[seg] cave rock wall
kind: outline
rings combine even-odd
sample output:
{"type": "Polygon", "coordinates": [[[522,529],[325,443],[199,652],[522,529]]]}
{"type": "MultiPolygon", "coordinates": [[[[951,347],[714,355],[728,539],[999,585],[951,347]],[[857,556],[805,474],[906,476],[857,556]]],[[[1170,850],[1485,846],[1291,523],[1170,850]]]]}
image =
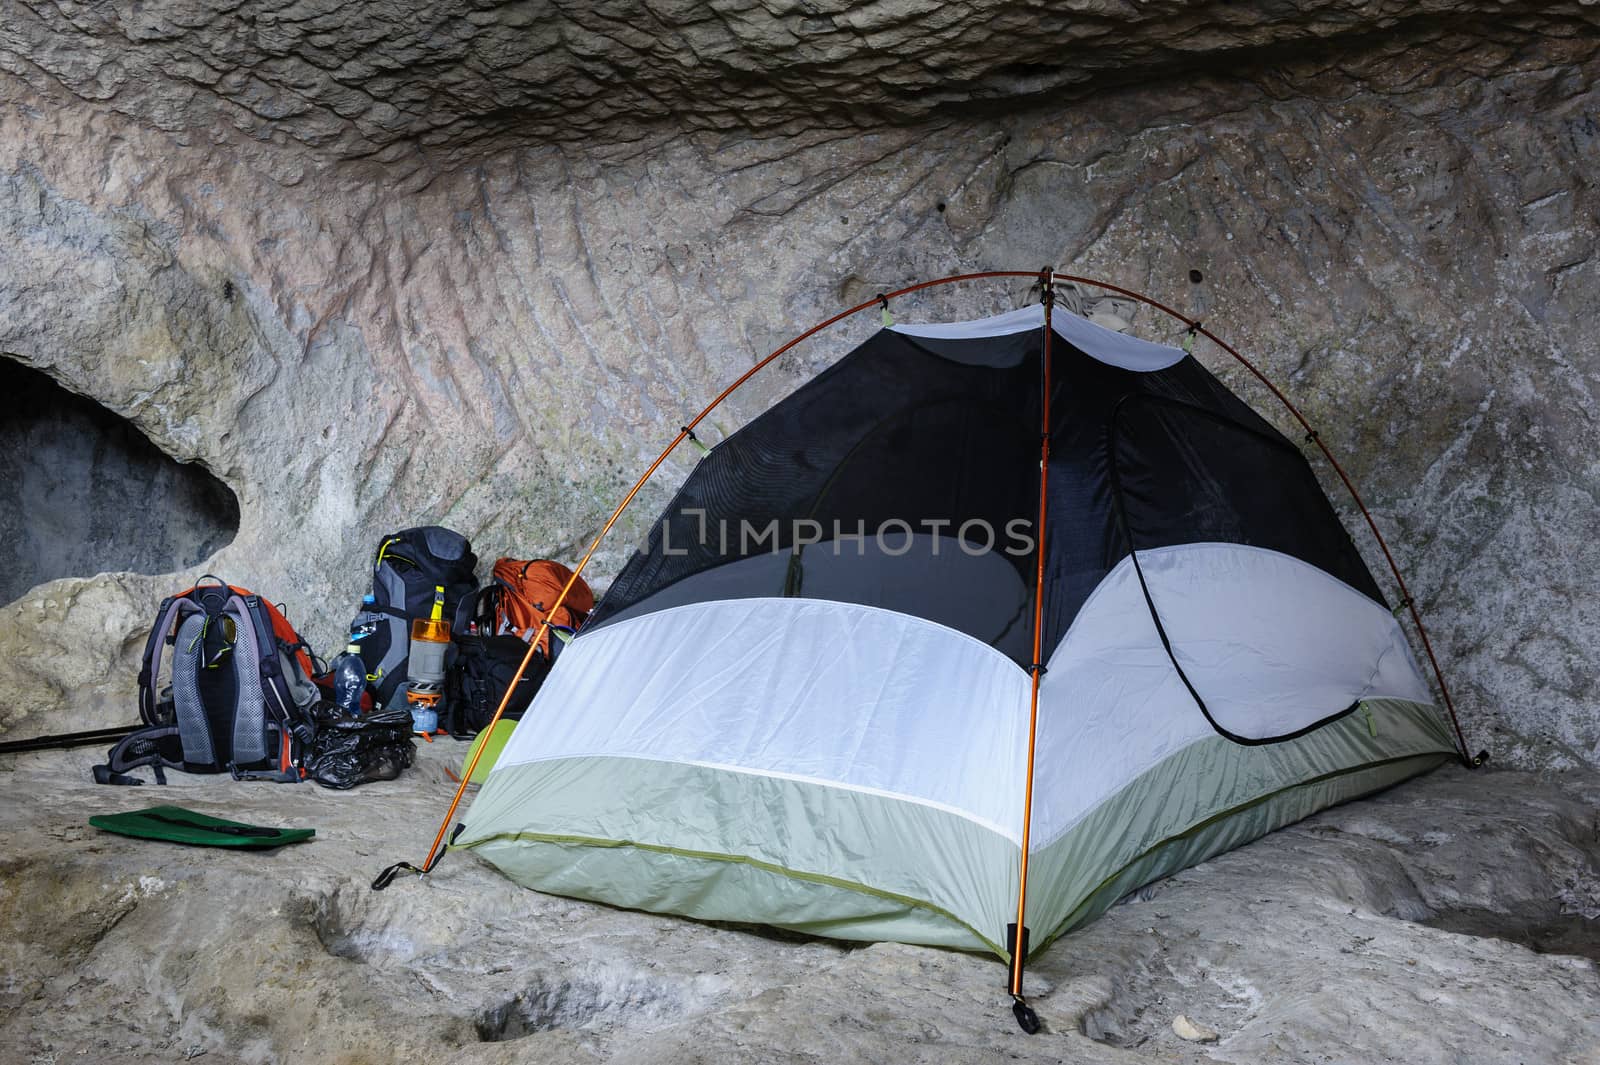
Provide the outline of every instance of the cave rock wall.
{"type": "MultiPolygon", "coordinates": [[[[238,497],[238,534],[212,556],[175,574],[94,573],[42,583],[0,610],[0,729],[30,732],[130,721],[135,657],[157,601],[205,570],[278,599],[319,649],[332,649],[366,583],[369,551],[389,529],[437,521],[468,533],[481,554],[575,556],[649,457],[706,398],[796,331],[881,290],[970,269],[1056,267],[1103,278],[1191,308],[1190,268],[1205,272],[1208,325],[1252,355],[1301,403],[1367,494],[1431,626],[1472,743],[1520,765],[1600,764],[1596,506],[1600,462],[1595,173],[1600,172],[1599,35],[1586,4],[1311,3],[1070,5],[1040,25],[1010,4],[745,7],[640,37],[520,6],[360,25],[379,5],[16,5],[0,37],[0,352],[128,420],[172,459],[201,465],[238,497]]],[[[872,329],[863,315],[787,356],[716,415],[702,436],[714,442],[872,329]]],[[[1004,311],[1027,297],[1025,284],[948,288],[895,307],[901,319],[1004,311]]],[[[694,452],[676,454],[595,566],[603,583],[694,452]]],[[[1280,413],[1217,349],[1196,353],[1264,412],[1280,413]]],[[[1143,336],[1175,340],[1172,324],[1118,305],[1143,336]]]]}

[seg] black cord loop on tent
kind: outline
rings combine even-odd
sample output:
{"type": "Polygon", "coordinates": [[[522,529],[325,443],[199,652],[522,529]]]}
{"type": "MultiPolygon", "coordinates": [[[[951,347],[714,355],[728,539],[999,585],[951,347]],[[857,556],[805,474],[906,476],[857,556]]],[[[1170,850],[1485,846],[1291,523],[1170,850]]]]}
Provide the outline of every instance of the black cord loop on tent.
{"type": "MultiPolygon", "coordinates": [[[[420,877],[429,873],[438,865],[448,851],[444,849],[440,849],[432,862],[421,868],[404,861],[398,862],[382,870],[372,882],[371,887],[373,891],[382,891],[392,884],[402,870],[414,872],[420,877]]],[[[464,823],[458,823],[450,838],[451,846],[464,830],[464,823]]]]}
{"type": "Polygon", "coordinates": [[[685,425],[680,427],[680,432],[695,446],[704,454],[709,455],[711,452],[711,448],[699,439],[691,427],[685,425]]]}
{"type": "Polygon", "coordinates": [[[1292,444],[1228,417],[1179,400],[1138,393],[1128,393],[1115,404],[1106,422],[1107,470],[1116,521],[1127,543],[1134,571],[1159,639],[1176,674],[1210,726],[1225,739],[1242,746],[1264,746],[1299,738],[1355,712],[1362,705],[1359,699],[1295,731],[1264,738],[1248,737],[1228,729],[1217,720],[1178,660],[1142,568],[1133,527],[1127,513],[1126,500],[1118,456],[1122,413],[1130,402],[1144,402],[1186,411],[1247,434],[1270,446],[1298,455],[1292,444]]]}

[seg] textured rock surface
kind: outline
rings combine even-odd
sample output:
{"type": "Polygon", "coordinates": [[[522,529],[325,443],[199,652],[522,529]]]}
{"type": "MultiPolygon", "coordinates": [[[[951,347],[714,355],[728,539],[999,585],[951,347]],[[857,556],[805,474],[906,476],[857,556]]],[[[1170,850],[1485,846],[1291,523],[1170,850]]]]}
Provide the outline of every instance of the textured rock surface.
{"type": "Polygon", "coordinates": [[[149,794],[87,784],[87,752],[29,756],[0,771],[0,972],[0,1045],[17,1061],[238,1062],[686,1062],[1028,1062],[1497,1063],[1600,1062],[1600,937],[1545,943],[1543,954],[1513,943],[1531,924],[1600,919],[1600,843],[1593,820],[1600,776],[1575,771],[1560,788],[1522,774],[1443,770],[1378,798],[1336,809],[1153,886],[1047,950],[1030,970],[1029,990],[1046,1030],[1028,1038],[1013,1023],[995,959],[899,945],[847,946],[610,909],[520,889],[468,855],[450,855],[426,882],[404,878],[380,895],[366,885],[379,866],[418,853],[450,790],[441,770],[465,745],[437,743],[415,773],[345,794],[178,776],[165,801],[258,823],[316,826],[316,839],[279,854],[237,854],[110,837],[85,825],[90,813],[147,805],[149,794]],[[1215,1045],[1185,1044],[1170,1028],[1177,1013],[1220,1033],[1215,1045]],[[1481,916],[1476,937],[1430,927],[1466,910],[1481,916]]]}
{"type": "MultiPolygon", "coordinates": [[[[699,18],[675,7],[447,9],[428,25],[382,5],[10,5],[0,36],[0,350],[128,418],[175,459],[201,462],[237,492],[239,536],[203,566],[283,601],[319,647],[332,645],[364,581],[364,555],[387,528],[438,520],[471,534],[482,553],[575,554],[637,470],[702,400],[797,330],[880,290],[965,269],[1063,266],[1188,304],[1187,269],[1206,270],[1210,325],[1255,356],[1303,404],[1374,503],[1436,634],[1474,742],[1519,765],[1599,762],[1595,513],[1600,463],[1593,402],[1600,362],[1589,316],[1597,291],[1597,9],[1583,3],[1174,3],[1069,5],[1054,14],[1007,4],[748,7],[699,18]]],[[[131,715],[132,656],[156,601],[184,578],[85,575],[43,586],[0,612],[0,729],[124,721],[131,715]]],[[[858,319],[787,358],[715,417],[711,440],[783,393],[872,326],[858,319]]],[[[1023,287],[990,284],[902,301],[902,319],[1001,310],[1026,297],[1023,287]]],[[[1201,353],[1261,408],[1270,405],[1216,350],[1201,353]]],[[[641,517],[657,508],[691,451],[637,505],[641,517]]],[[[1135,331],[1170,338],[1171,326],[1139,312],[1135,331]]],[[[621,540],[597,560],[601,576],[619,563],[621,540]]]]}
{"type": "Polygon", "coordinates": [[[446,2],[420,9],[388,0],[271,0],[64,4],[17,0],[0,35],[0,68],[198,140],[235,132],[260,141],[294,141],[343,157],[369,156],[403,143],[450,150],[494,138],[524,141],[628,140],[665,124],[699,130],[793,131],[818,125],[859,128],[925,118],[954,105],[1035,98],[1065,88],[1130,81],[1154,71],[1248,61],[1265,51],[1372,37],[1427,37],[1445,22],[1496,37],[1570,33],[1591,23],[1587,0],[1276,0],[1240,5],[1224,0],[1081,0],[1044,7],[1007,0],[945,4],[932,0],[720,1],[708,4],[615,0],[595,4],[446,2]]]}

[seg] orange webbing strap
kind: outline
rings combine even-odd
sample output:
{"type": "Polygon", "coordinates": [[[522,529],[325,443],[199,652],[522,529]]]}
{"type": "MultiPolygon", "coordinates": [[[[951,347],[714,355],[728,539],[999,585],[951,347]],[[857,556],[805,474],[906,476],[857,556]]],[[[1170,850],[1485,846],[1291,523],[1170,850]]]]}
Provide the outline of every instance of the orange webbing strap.
{"type": "MultiPolygon", "coordinates": [[[[549,609],[489,723],[483,728],[490,731],[503,716],[511,697],[550,626],[549,616],[560,608],[603,540],[638,493],[677,446],[691,435],[694,429],[735,391],[761,370],[810,337],[863,310],[879,305],[880,299],[895,298],[935,286],[971,280],[1002,277],[1036,277],[1034,271],[987,271],[960,275],[914,284],[849,308],[806,330],[751,366],[685,425],[638,479],[601,528],[564,587],[561,594],[549,609]]],[[[425,876],[443,856],[439,849],[486,745],[481,745],[464,772],[423,864],[420,868],[405,862],[396,863],[384,870],[372,884],[374,890],[381,890],[393,881],[399,870],[406,869],[425,876]]],[[[455,834],[459,835],[463,826],[458,826],[455,834]]]]}
{"type": "MultiPolygon", "coordinates": [[[[1044,581],[1045,574],[1048,467],[1050,452],[1050,415],[1053,284],[1051,270],[1047,267],[1041,273],[1044,320],[1041,361],[1042,395],[1038,524],[1036,530],[1036,571],[1032,650],[1030,706],[1023,819],[1016,921],[1010,944],[1011,951],[1009,992],[1023,1009],[1023,977],[1028,938],[1025,917],[1028,877],[1032,803],[1039,690],[1043,666],[1041,661],[1044,581]]],[[[1028,1025],[1020,1011],[1017,1018],[1026,1029],[1028,1025]]]]}
{"type": "Polygon", "coordinates": [[[1397,562],[1353,482],[1305,416],[1263,372],[1237,350],[1195,320],[1141,293],[1089,278],[1058,273],[1053,275],[1057,280],[1083,284],[1123,295],[1156,309],[1183,323],[1194,334],[1203,335],[1235,359],[1271,392],[1306,432],[1306,439],[1317,446],[1348,491],[1380,548],[1401,595],[1401,606],[1407,610],[1416,628],[1445,704],[1460,750],[1463,763],[1473,767],[1480,766],[1487,758],[1487,751],[1473,756],[1463,734],[1454,702],[1414,599],[1409,592],[1397,562]]]}

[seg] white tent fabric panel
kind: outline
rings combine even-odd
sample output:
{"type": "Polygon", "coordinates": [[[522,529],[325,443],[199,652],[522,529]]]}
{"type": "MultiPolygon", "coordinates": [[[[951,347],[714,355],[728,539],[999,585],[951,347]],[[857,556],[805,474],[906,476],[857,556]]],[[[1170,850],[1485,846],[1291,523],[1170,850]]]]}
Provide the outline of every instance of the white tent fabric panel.
{"type": "MultiPolygon", "coordinates": [[[[1088,355],[1104,363],[1132,371],[1149,372],[1169,367],[1185,357],[1185,353],[1179,348],[1154,343],[1105,328],[1058,307],[1052,311],[1052,324],[1054,332],[1088,355]]],[[[956,323],[920,324],[897,324],[891,329],[904,335],[939,340],[972,340],[1009,335],[1043,327],[1044,313],[1042,305],[1034,304],[1002,315],[956,323]]]]}
{"type": "MultiPolygon", "coordinates": [[[[1289,734],[1349,707],[1360,698],[1389,697],[1430,704],[1431,698],[1395,618],[1380,605],[1317,568],[1277,552],[1234,544],[1205,543],[1139,551],[1139,560],[1179,662],[1219,724],[1241,736],[1259,738],[1289,734]]],[[[1125,558],[1098,586],[1051,657],[1041,691],[1035,794],[1032,850],[1045,847],[1137,775],[1190,744],[1216,735],[1178,676],[1162,646],[1130,558],[1125,558]]]]}
{"type": "Polygon", "coordinates": [[[1356,699],[1390,697],[1425,703],[1432,698],[1411,656],[1399,624],[1386,608],[1320,569],[1283,553],[1228,543],[1204,543],[1139,552],[1139,563],[1176,658],[1221,728],[1252,740],[1284,736],[1348,708],[1356,699]]]}
{"type": "Polygon", "coordinates": [[[543,760],[591,756],[633,757],[778,776],[879,793],[945,809],[1020,842],[1028,676],[1005,656],[973,638],[929,622],[873,607],[797,598],[722,601],[681,606],[608,625],[578,638],[563,652],[497,763],[497,769],[543,760]]]}
{"type": "MultiPolygon", "coordinates": [[[[622,756],[753,772],[874,792],[947,809],[1019,842],[1026,742],[1027,674],[992,648],[943,626],[877,608],[797,597],[690,604],[622,621],[584,635],[567,648],[499,761],[504,765],[567,757],[622,756]]],[[[1431,702],[1397,622],[1383,607],[1317,568],[1280,553],[1232,544],[1190,544],[1138,553],[1179,662],[1222,727],[1245,737],[1286,735],[1372,696],[1431,702]]],[[[1042,681],[1033,840],[1041,848],[1140,773],[1191,743],[1216,736],[1164,652],[1130,558],[1122,561],[1097,588],[1054,653],[1042,681]]]]}

